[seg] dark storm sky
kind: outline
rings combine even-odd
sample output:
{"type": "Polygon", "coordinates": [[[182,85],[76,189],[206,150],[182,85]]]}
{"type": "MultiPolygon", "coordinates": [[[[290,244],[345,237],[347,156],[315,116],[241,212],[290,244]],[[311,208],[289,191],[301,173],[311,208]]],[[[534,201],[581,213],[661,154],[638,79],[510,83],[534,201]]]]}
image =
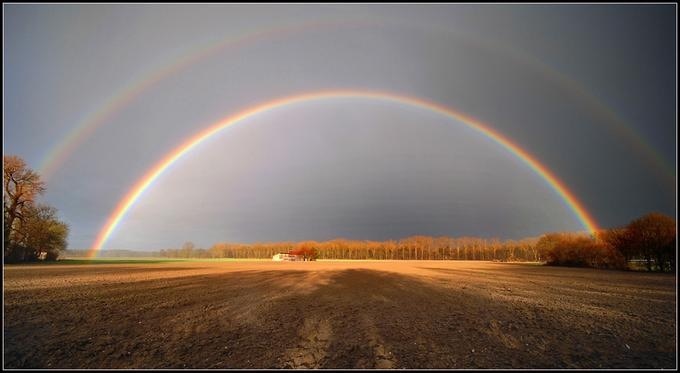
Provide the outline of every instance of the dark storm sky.
{"type": "MultiPolygon", "coordinates": [[[[110,102],[165,68],[174,71],[122,104],[72,151],[49,180],[44,200],[58,208],[62,219],[71,224],[70,248],[88,248],[119,200],[148,169],[187,137],[232,114],[273,99],[316,90],[343,89],[381,90],[427,99],[475,117],[531,153],[558,176],[604,228],[624,224],[642,214],[657,210],[675,217],[676,185],[676,5],[622,5],[298,4],[40,5],[4,4],[3,9],[4,153],[21,156],[38,171],[47,157],[80,123],[105,109],[110,102]],[[181,68],[172,68],[220,43],[226,46],[181,68]]],[[[516,238],[584,228],[555,192],[525,164],[500,146],[456,121],[423,109],[366,99],[338,99],[288,106],[250,119],[211,138],[173,166],[139,199],[104,248],[155,249],[178,246],[189,239],[203,248],[220,241],[257,241],[347,238],[394,239],[414,234],[516,238]]]]}

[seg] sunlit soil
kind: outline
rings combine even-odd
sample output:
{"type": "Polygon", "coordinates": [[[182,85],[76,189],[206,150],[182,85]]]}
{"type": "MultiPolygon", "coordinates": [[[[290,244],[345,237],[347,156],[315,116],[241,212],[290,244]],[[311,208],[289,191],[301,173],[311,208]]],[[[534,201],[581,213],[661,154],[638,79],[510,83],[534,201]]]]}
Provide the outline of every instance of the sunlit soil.
{"type": "Polygon", "coordinates": [[[527,264],[452,261],[314,262],[194,262],[129,263],[125,264],[4,266],[4,368],[676,368],[676,275],[549,267],[527,264]]]}

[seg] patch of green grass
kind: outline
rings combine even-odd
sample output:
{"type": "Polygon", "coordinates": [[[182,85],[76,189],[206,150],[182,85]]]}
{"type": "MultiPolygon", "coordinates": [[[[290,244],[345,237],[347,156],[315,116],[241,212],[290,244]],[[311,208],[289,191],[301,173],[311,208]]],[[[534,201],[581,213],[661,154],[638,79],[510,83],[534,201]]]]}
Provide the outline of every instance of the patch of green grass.
{"type": "Polygon", "coordinates": [[[97,258],[93,259],[81,258],[71,258],[69,259],[62,259],[55,261],[44,261],[20,263],[14,263],[10,265],[77,265],[100,264],[152,264],[184,261],[182,259],[149,258],[136,258],[132,259],[128,258],[97,258]]]}
{"type": "Polygon", "coordinates": [[[59,261],[44,261],[25,263],[18,263],[16,264],[33,265],[78,265],[101,264],[153,264],[179,262],[234,262],[267,261],[272,261],[269,259],[240,258],[178,258],[138,257],[103,258],[95,258],[74,257],[57,260],[59,261]]]}
{"type": "MultiPolygon", "coordinates": [[[[177,260],[187,261],[204,262],[242,262],[263,261],[271,261],[271,258],[178,258],[177,260]]],[[[168,259],[170,260],[174,260],[176,259],[168,259]]]]}

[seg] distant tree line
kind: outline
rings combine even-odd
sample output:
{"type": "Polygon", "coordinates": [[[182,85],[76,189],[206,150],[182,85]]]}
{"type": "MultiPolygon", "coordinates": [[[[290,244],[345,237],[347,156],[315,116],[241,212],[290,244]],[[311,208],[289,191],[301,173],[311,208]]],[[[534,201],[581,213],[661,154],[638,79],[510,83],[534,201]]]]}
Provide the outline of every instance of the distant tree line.
{"type": "Polygon", "coordinates": [[[675,271],[676,243],[675,219],[659,213],[650,213],[633,221],[628,225],[600,231],[595,235],[579,233],[549,233],[537,238],[528,238],[517,240],[505,240],[470,237],[447,237],[413,236],[398,240],[379,241],[336,239],[327,241],[275,242],[245,244],[241,243],[217,243],[206,249],[198,248],[189,241],[178,249],[162,249],[159,256],[169,258],[269,258],[278,253],[296,253],[314,259],[434,260],[535,261],[551,265],[574,266],[599,268],[626,269],[635,263],[643,263],[648,271],[675,271]]]}
{"type": "Polygon", "coordinates": [[[486,260],[509,261],[540,261],[536,246],[537,238],[530,238],[519,240],[505,240],[464,237],[455,238],[447,237],[413,236],[399,240],[375,241],[336,239],[328,241],[276,242],[246,244],[240,243],[218,243],[207,249],[198,248],[192,243],[188,242],[178,249],[161,249],[160,256],[170,258],[271,258],[274,254],[301,251],[306,255],[320,259],[355,259],[400,260],[486,260]]]}
{"type": "Polygon", "coordinates": [[[46,204],[37,202],[37,197],[45,191],[45,185],[37,173],[27,167],[24,161],[15,155],[3,156],[3,232],[4,262],[19,262],[43,260],[56,260],[67,245],[68,225],[57,218],[57,210],[53,207],[46,204]]]}

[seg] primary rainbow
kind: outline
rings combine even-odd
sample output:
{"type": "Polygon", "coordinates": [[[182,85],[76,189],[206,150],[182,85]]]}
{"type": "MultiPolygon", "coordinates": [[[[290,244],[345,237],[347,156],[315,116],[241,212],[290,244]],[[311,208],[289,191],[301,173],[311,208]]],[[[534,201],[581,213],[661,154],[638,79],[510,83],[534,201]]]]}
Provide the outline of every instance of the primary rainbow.
{"type": "Polygon", "coordinates": [[[142,177],[119,202],[98,235],[88,254],[89,257],[94,257],[102,248],[126,214],[145,191],[172,165],[179,159],[204,141],[227,127],[262,113],[289,105],[321,100],[345,98],[370,99],[399,103],[429,110],[461,122],[470,128],[477,131],[501,145],[526,164],[552,187],[574,214],[578,220],[588,232],[595,235],[599,228],[595,221],[576,197],[559,179],[533,156],[501,134],[483,123],[445,106],[419,98],[389,92],[357,90],[331,90],[314,92],[284,97],[251,107],[216,123],[196,134],[167,154],[142,177]]]}

